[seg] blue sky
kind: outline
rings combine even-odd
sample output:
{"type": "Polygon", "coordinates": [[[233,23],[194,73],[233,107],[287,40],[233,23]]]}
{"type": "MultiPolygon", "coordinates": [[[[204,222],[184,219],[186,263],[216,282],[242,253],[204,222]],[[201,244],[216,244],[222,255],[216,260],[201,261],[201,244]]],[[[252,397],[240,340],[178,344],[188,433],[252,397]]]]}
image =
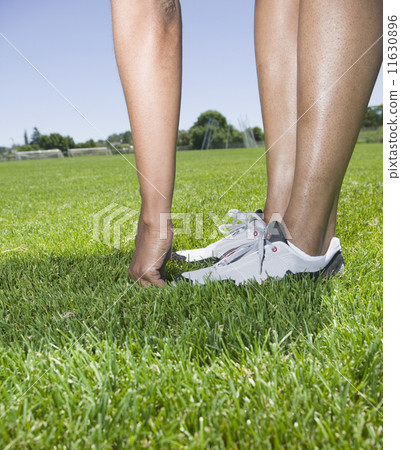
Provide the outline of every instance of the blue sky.
{"type": "MultiPolygon", "coordinates": [[[[9,146],[13,143],[23,143],[24,129],[30,135],[35,125],[44,134],[55,132],[71,136],[78,142],[92,138],[96,140],[129,129],[128,118],[113,51],[110,5],[109,0],[0,0],[0,32],[85,116],[87,121],[69,104],[0,36],[0,146],[9,146]]],[[[188,129],[200,113],[208,109],[216,109],[223,113],[234,126],[238,127],[238,118],[247,116],[251,125],[262,125],[258,95],[253,45],[253,0],[182,0],[184,32],[183,92],[180,129],[188,129]]],[[[382,72],[371,99],[371,105],[382,103],[382,72]]]]}

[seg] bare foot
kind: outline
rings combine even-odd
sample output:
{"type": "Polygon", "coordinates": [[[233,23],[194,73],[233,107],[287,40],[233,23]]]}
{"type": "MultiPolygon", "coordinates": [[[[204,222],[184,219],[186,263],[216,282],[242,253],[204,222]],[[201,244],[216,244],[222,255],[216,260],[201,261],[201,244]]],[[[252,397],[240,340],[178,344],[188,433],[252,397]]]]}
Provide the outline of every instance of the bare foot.
{"type": "Polygon", "coordinates": [[[161,239],[159,226],[149,226],[140,221],[138,227],[135,243],[136,243],[135,250],[128,272],[130,277],[137,283],[142,286],[146,287],[151,285],[155,285],[160,287],[164,286],[165,278],[165,267],[168,260],[171,259],[171,253],[173,234],[173,230],[171,225],[168,226],[167,233],[167,239],[161,239]]]}

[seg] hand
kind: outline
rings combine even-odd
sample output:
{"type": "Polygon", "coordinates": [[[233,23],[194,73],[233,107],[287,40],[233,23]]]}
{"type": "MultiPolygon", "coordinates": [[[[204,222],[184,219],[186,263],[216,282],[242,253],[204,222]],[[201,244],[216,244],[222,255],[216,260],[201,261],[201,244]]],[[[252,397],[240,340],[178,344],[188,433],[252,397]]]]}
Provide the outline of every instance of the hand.
{"type": "Polygon", "coordinates": [[[151,226],[147,225],[140,219],[135,240],[135,251],[128,271],[129,275],[135,282],[144,287],[155,285],[160,287],[164,286],[165,274],[165,267],[168,260],[171,259],[171,254],[173,234],[173,230],[171,225],[168,226],[167,233],[167,239],[160,239],[160,226],[151,226]]]}

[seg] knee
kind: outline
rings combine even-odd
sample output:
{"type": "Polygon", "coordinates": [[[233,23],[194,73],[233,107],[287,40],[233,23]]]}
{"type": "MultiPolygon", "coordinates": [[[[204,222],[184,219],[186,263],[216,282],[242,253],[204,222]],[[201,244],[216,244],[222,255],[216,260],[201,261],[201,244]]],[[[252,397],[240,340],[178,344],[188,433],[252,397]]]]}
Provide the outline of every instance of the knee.
{"type": "Polygon", "coordinates": [[[146,4],[143,0],[138,1],[143,2],[143,6],[147,7],[150,14],[152,15],[153,19],[160,20],[166,25],[172,24],[177,21],[180,17],[180,7],[179,0],[153,0],[146,4]]]}
{"type": "Polygon", "coordinates": [[[177,14],[178,13],[179,5],[178,0],[159,0],[161,9],[166,19],[170,20],[174,18],[177,14]]]}

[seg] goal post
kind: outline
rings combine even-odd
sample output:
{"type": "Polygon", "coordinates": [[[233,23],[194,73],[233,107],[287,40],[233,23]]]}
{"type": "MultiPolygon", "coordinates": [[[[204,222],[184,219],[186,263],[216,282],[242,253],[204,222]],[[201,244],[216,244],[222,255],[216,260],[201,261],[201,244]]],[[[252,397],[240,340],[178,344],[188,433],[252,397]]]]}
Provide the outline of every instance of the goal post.
{"type": "Polygon", "coordinates": [[[61,150],[59,149],[50,149],[48,150],[37,150],[16,152],[15,155],[15,159],[20,161],[23,160],[44,159],[49,158],[63,158],[64,156],[61,150]]]}
{"type": "Polygon", "coordinates": [[[68,157],[89,156],[110,155],[112,154],[111,150],[107,147],[95,147],[91,148],[73,148],[68,150],[68,157]]]}

